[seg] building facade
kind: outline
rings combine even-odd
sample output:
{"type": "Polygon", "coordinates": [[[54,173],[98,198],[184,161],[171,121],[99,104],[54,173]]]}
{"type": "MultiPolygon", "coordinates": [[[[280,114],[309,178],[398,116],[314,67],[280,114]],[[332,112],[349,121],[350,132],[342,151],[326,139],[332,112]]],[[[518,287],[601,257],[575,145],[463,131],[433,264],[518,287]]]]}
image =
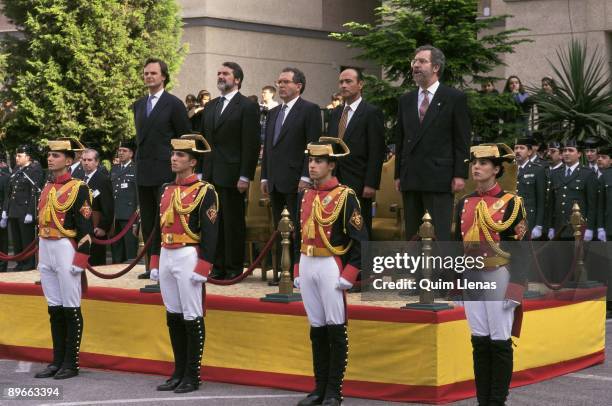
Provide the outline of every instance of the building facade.
{"type": "MultiPolygon", "coordinates": [[[[511,75],[518,75],[526,85],[539,87],[541,78],[545,76],[554,76],[548,60],[557,64],[556,50],[567,49],[567,45],[572,38],[586,41],[592,51],[597,46],[601,55],[608,61],[608,74],[612,69],[612,0],[480,0],[480,11],[483,16],[511,15],[498,29],[512,29],[525,28],[530,30],[517,35],[533,41],[516,46],[515,53],[506,55],[504,59],[506,65],[492,73],[496,76],[506,78],[511,75]]],[[[504,83],[499,82],[496,87],[501,91],[504,83]]]]}

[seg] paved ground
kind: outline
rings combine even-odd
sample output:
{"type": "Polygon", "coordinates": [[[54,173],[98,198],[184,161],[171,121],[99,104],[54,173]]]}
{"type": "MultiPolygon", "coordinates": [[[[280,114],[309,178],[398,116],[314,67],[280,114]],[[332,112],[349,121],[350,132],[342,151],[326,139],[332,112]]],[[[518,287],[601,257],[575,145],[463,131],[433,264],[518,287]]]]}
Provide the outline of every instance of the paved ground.
{"type": "MultiPolygon", "coordinates": [[[[59,382],[64,398],[55,401],[43,400],[21,400],[17,401],[0,398],[0,404],[24,406],[31,405],[184,405],[264,406],[293,405],[304,395],[294,392],[256,387],[204,382],[199,391],[183,395],[168,394],[155,391],[154,387],[164,379],[158,376],[83,369],[79,378],[59,382]]],[[[612,368],[609,361],[601,365],[541,383],[512,390],[508,405],[527,406],[537,405],[550,406],[604,406],[612,405],[612,368]]],[[[0,387],[4,393],[11,387],[18,385],[56,385],[57,381],[31,378],[34,372],[44,367],[40,364],[7,360],[0,360],[0,387]]],[[[345,405],[391,405],[395,403],[346,398],[345,405]]],[[[606,351],[608,360],[612,355],[612,323],[609,322],[606,337],[606,351]]],[[[474,399],[453,403],[454,406],[475,405],[474,399]]]]}

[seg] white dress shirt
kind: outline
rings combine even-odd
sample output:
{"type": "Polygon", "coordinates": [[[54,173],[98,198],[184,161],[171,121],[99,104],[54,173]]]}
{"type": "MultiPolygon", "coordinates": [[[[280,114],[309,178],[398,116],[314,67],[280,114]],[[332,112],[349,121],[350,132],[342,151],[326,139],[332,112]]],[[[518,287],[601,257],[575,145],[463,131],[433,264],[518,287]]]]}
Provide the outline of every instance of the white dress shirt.
{"type": "MultiPolygon", "coordinates": [[[[430,105],[436,92],[440,85],[440,81],[436,81],[436,82],[426,89],[428,93],[428,100],[430,105]]],[[[418,113],[425,96],[425,89],[419,88],[418,100],[417,107],[417,113],[418,113]]]]}

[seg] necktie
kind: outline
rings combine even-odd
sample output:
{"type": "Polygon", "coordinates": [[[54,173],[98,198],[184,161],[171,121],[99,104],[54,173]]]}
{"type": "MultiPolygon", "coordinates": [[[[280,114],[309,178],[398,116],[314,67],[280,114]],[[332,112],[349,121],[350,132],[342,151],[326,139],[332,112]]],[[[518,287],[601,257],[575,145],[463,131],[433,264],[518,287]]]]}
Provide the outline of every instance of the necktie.
{"type": "Polygon", "coordinates": [[[565,177],[569,177],[571,175],[571,171],[570,167],[566,167],[566,170],[565,177]]]}
{"type": "Polygon", "coordinates": [[[281,109],[276,119],[274,130],[273,145],[276,145],[277,142],[281,132],[281,130],[285,116],[286,108],[287,110],[287,106],[288,105],[284,104],[281,109]]]}
{"type": "Polygon", "coordinates": [[[348,113],[351,109],[349,105],[346,105],[341,116],[338,129],[338,138],[343,139],[346,130],[348,119],[348,113]]]}
{"type": "Polygon", "coordinates": [[[519,169],[518,173],[519,177],[522,177],[524,173],[524,167],[520,166],[519,165],[519,169]]]}
{"type": "Polygon", "coordinates": [[[215,120],[218,121],[221,116],[222,110],[223,110],[223,106],[225,101],[225,97],[221,96],[218,101],[215,111],[215,120]]]}
{"type": "Polygon", "coordinates": [[[146,116],[149,117],[151,112],[153,109],[153,101],[155,97],[154,95],[150,95],[147,101],[146,112],[146,116]]]}
{"type": "Polygon", "coordinates": [[[419,119],[422,124],[423,121],[429,106],[429,99],[428,95],[429,93],[426,89],[423,93],[424,97],[419,108],[419,119]]]}

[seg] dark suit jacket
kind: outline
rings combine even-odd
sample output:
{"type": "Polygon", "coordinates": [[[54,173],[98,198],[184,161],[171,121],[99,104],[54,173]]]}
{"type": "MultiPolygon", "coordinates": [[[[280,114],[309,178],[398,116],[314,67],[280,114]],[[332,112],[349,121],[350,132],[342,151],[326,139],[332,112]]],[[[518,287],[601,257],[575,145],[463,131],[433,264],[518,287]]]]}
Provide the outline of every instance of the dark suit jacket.
{"type": "Polygon", "coordinates": [[[170,164],[171,149],[170,140],[192,132],[191,124],[187,116],[186,108],[181,100],[164,90],[148,118],[146,114],[148,95],[136,101],[133,106],[134,119],[136,130],[136,139],[138,146],[135,159],[137,168],[137,182],[139,186],[159,186],[173,179],[170,164]]]}
{"type": "MultiPolygon", "coordinates": [[[[382,166],[385,153],[384,128],[384,121],[382,111],[376,107],[366,102],[362,99],[347,126],[343,139],[350,151],[350,155],[344,158],[339,159],[338,164],[337,176],[340,182],[351,187],[360,197],[365,185],[379,190],[382,166]]],[[[329,123],[328,136],[337,137],[339,124],[344,108],[343,104],[332,111],[329,123]]]]}
{"type": "Polygon", "coordinates": [[[269,190],[276,190],[281,193],[296,193],[300,177],[309,177],[308,162],[304,152],[308,143],[317,141],[321,135],[322,122],[319,106],[299,97],[289,112],[283,124],[277,141],[274,145],[274,130],[282,105],[277,106],[269,111],[267,120],[264,148],[262,162],[262,179],[267,179],[269,190]]]}
{"type": "Polygon", "coordinates": [[[400,179],[401,191],[451,192],[452,177],[468,178],[468,164],[464,161],[469,158],[469,150],[471,126],[468,112],[466,95],[458,90],[440,84],[431,102],[422,124],[418,120],[418,91],[409,92],[401,97],[399,101],[398,121],[396,131],[396,159],[395,178],[400,179]]]}
{"type": "Polygon", "coordinates": [[[92,210],[100,213],[100,220],[95,226],[104,230],[108,233],[110,230],[114,220],[114,205],[112,187],[110,177],[105,173],[98,169],[88,183],[88,185],[92,192],[93,199],[92,210]]]}
{"type": "Polygon", "coordinates": [[[240,177],[244,177],[253,180],[259,154],[260,138],[259,109],[258,105],[238,92],[231,100],[223,111],[217,123],[215,119],[215,110],[220,100],[219,96],[206,104],[203,112],[201,129],[202,133],[211,146],[212,152],[204,156],[203,178],[217,186],[235,188],[240,177]]]}

